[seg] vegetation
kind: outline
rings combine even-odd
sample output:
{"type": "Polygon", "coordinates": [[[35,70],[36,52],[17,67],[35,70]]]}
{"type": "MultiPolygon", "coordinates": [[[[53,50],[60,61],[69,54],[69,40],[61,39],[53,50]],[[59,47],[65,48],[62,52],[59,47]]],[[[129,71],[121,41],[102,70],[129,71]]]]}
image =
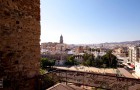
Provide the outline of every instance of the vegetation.
{"type": "Polygon", "coordinates": [[[47,58],[41,58],[41,62],[40,65],[41,63],[41,68],[44,69],[49,66],[50,67],[55,65],[55,60],[50,60],[47,58]]]}
{"type": "MultiPolygon", "coordinates": [[[[98,56],[95,58],[96,57],[92,54],[85,53],[83,56],[79,56],[83,58],[83,62],[79,63],[76,59],[75,61],[75,57],[80,57],[78,56],[73,56],[75,55],[67,57],[65,64],[66,65],[70,66],[75,65],[81,64],[85,66],[91,66],[99,68],[116,68],[117,66],[117,57],[112,54],[112,51],[108,51],[104,56],[98,56]]],[[[42,69],[46,69],[46,67],[51,67],[55,65],[55,60],[50,60],[47,58],[42,58],[41,61],[41,67],[42,69]]],[[[96,49],[96,51],[99,51],[99,49],[96,49]]],[[[41,73],[43,73],[42,71],[41,73]]]]}
{"type": "Polygon", "coordinates": [[[42,69],[40,69],[40,74],[42,75],[46,73],[46,70],[42,69]]]}
{"type": "MultiPolygon", "coordinates": [[[[112,54],[112,51],[108,51],[104,56],[98,56],[95,58],[93,54],[89,54],[85,53],[82,57],[83,58],[83,62],[81,64],[85,66],[91,66],[101,68],[116,68],[117,66],[117,57],[112,54]]],[[[79,63],[75,60],[75,56],[69,56],[66,61],[65,64],[66,65],[71,65],[69,66],[73,65],[77,65],[81,63],[79,63]]],[[[96,51],[98,51],[97,49],[96,51]]]]}
{"type": "Polygon", "coordinates": [[[56,84],[57,82],[58,84],[58,79],[56,75],[50,74],[46,75],[42,78],[42,86],[41,90],[44,90],[56,84]]]}
{"type": "Polygon", "coordinates": [[[106,66],[107,67],[116,68],[117,66],[117,57],[113,55],[111,51],[108,51],[110,52],[106,52],[108,53],[102,57],[103,62],[106,66]]]}
{"type": "MultiPolygon", "coordinates": [[[[86,66],[91,66],[101,68],[116,68],[117,66],[117,57],[112,54],[112,51],[108,51],[104,56],[97,56],[95,59],[94,55],[85,53],[83,56],[83,60],[82,64],[86,66]]],[[[74,61],[74,57],[72,60],[74,61]]]]}
{"type": "Polygon", "coordinates": [[[97,49],[93,48],[89,48],[88,51],[93,51],[94,52],[95,51],[100,52],[100,48],[95,48],[97,49]]]}
{"type": "Polygon", "coordinates": [[[78,65],[78,62],[76,61],[74,56],[71,56],[67,57],[67,59],[65,63],[65,65],[71,65],[69,66],[74,65],[78,65]]]}
{"type": "Polygon", "coordinates": [[[40,62],[41,66],[40,73],[42,76],[40,80],[41,80],[41,85],[40,83],[41,87],[41,90],[45,90],[45,89],[50,87],[56,84],[58,81],[57,75],[51,74],[47,73],[49,74],[44,74],[48,71],[45,70],[48,69],[47,67],[49,67],[50,70],[51,68],[51,67],[55,65],[55,60],[50,60],[47,58],[41,58],[41,64],[40,62]]]}
{"type": "Polygon", "coordinates": [[[94,56],[86,53],[83,55],[83,63],[82,64],[86,66],[94,66],[94,56]]]}

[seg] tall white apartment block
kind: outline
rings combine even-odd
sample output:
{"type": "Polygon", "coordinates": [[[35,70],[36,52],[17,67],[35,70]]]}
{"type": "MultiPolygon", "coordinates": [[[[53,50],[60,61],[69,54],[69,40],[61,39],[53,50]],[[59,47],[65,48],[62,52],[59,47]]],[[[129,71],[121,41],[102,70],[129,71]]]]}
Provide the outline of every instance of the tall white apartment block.
{"type": "Polygon", "coordinates": [[[135,64],[135,62],[140,62],[140,46],[132,46],[134,47],[129,47],[129,61],[131,64],[135,64]]]}
{"type": "Polygon", "coordinates": [[[134,65],[135,65],[135,72],[139,77],[140,75],[140,45],[138,46],[129,47],[129,62],[134,65]]]}

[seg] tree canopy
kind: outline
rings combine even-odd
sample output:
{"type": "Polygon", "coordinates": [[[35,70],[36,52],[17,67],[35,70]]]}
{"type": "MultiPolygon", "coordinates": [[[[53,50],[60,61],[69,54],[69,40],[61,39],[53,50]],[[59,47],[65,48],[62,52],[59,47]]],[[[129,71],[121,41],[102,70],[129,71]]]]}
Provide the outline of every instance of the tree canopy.
{"type": "Polygon", "coordinates": [[[116,56],[112,54],[112,51],[108,51],[104,56],[97,56],[95,59],[94,55],[90,54],[87,54],[87,53],[83,55],[83,63],[82,64],[86,66],[100,67],[98,68],[102,67],[103,68],[116,68],[117,66],[117,57],[116,56]]]}
{"type": "Polygon", "coordinates": [[[47,67],[48,65],[50,67],[55,65],[55,60],[50,60],[47,58],[41,58],[41,64],[40,62],[41,66],[42,70],[43,69],[47,67]]]}
{"type": "Polygon", "coordinates": [[[78,63],[75,59],[75,57],[74,56],[71,56],[67,57],[67,59],[65,63],[65,65],[77,65],[78,63]]]}
{"type": "Polygon", "coordinates": [[[117,57],[115,55],[114,56],[110,50],[109,52],[106,52],[108,53],[103,56],[102,57],[103,63],[106,64],[107,67],[116,68],[117,66],[117,57]]]}

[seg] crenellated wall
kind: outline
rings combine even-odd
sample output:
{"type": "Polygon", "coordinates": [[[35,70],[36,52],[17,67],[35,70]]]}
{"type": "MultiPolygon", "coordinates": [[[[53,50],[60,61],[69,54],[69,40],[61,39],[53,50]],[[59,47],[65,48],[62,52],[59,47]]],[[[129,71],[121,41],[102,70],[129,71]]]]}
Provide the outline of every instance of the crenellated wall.
{"type": "MultiPolygon", "coordinates": [[[[2,77],[5,81],[6,79],[6,85],[10,87],[15,83],[14,85],[20,86],[20,83],[24,83],[23,79],[27,78],[31,78],[38,75],[39,73],[39,69],[40,61],[39,63],[40,57],[40,43],[39,45],[40,39],[40,0],[0,0],[0,80],[2,77]],[[15,81],[17,81],[18,84],[17,85],[15,81]]],[[[22,86],[21,87],[25,87],[23,86],[22,86]]]]}

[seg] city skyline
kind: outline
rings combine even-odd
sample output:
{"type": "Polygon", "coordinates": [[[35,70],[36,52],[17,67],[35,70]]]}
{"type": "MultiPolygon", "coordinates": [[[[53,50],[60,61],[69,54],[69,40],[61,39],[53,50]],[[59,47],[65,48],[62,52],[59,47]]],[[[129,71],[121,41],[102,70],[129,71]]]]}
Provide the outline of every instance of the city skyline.
{"type": "Polygon", "coordinates": [[[129,0],[78,0],[50,0],[44,1],[46,0],[41,0],[41,42],[59,42],[59,38],[61,34],[63,35],[64,39],[64,43],[73,44],[91,44],[95,43],[95,44],[99,43],[112,42],[117,42],[128,41],[139,40],[140,38],[139,34],[140,32],[140,26],[139,28],[140,22],[140,7],[139,5],[140,1],[138,0],[133,1],[129,0]]]}

